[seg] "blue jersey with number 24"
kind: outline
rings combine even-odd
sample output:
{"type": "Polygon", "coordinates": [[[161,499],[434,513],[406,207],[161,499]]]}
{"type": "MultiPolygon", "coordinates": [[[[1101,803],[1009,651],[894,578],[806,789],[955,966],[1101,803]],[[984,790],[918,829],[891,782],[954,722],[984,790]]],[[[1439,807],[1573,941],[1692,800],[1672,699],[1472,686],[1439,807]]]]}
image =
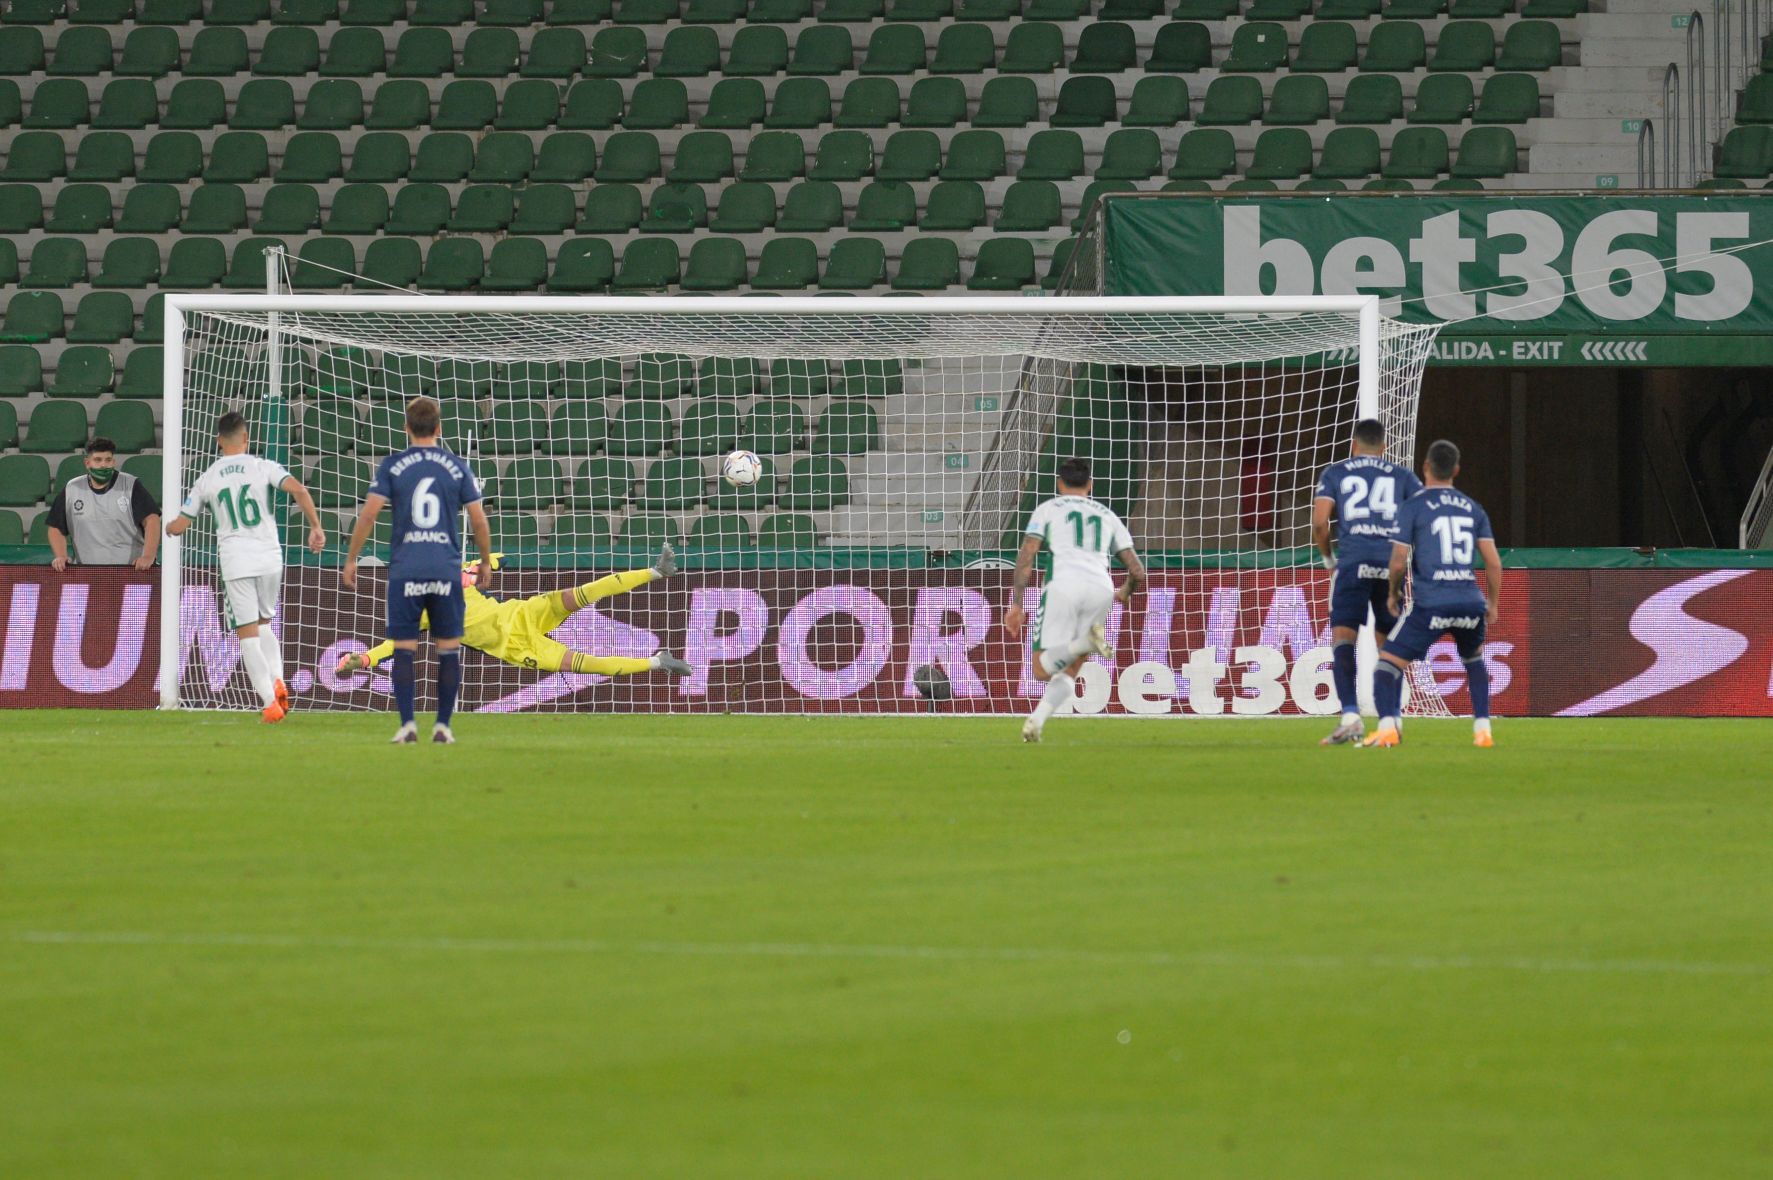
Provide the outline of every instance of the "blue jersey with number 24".
{"type": "Polygon", "coordinates": [[[393,522],[389,579],[428,580],[453,580],[458,578],[462,549],[457,521],[464,505],[481,500],[481,491],[465,461],[444,447],[412,447],[383,459],[373,478],[368,491],[392,503],[393,522]]]}
{"type": "Polygon", "coordinates": [[[1398,509],[1422,488],[1420,480],[1406,467],[1379,456],[1359,456],[1332,464],[1321,474],[1315,497],[1334,501],[1337,530],[1336,554],[1339,566],[1347,570],[1361,565],[1388,566],[1398,509]]]}
{"type": "Polygon", "coordinates": [[[1424,607],[1472,604],[1483,599],[1473,566],[1479,540],[1494,538],[1487,513],[1475,500],[1453,487],[1432,487],[1411,498],[1399,509],[1396,542],[1411,546],[1412,601],[1424,607]]]}

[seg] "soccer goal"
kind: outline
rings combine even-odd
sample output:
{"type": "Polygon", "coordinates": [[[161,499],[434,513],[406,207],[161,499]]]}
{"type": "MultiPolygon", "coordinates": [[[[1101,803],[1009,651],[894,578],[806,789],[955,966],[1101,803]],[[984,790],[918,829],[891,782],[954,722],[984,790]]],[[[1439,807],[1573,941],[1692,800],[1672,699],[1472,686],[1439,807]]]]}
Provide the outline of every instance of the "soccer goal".
{"type": "MultiPolygon", "coordinates": [[[[334,672],[341,656],[377,642],[385,610],[375,568],[350,592],[337,578],[344,542],[376,461],[403,446],[402,404],[421,393],[442,403],[445,443],[469,459],[484,488],[501,565],[492,596],[518,599],[650,563],[663,542],[677,547],[677,576],[571,614],[553,636],[574,650],[616,656],[675,650],[696,667],[693,676],[608,678],[531,670],[472,653],[463,702],[471,710],[1022,714],[1038,694],[1025,653],[1001,628],[1021,526],[1067,456],[1090,460],[1097,496],[1125,518],[1152,574],[1149,592],[1109,620],[1118,658],[1086,667],[1074,707],[1078,713],[1236,715],[1331,712],[1327,581],[1309,541],[1310,502],[1319,469],[1345,454],[1357,418],[1381,417],[1395,458],[1413,456],[1419,388],[1435,329],[1383,318],[1376,297],[703,298],[171,295],[166,305],[165,497],[173,503],[212,456],[215,420],[230,408],[248,415],[257,451],[282,461],[312,489],[333,542],[319,558],[304,551],[294,509],[287,504],[285,602],[279,628],[298,710],[366,710],[391,706],[384,674],[334,672]],[[738,448],[762,456],[764,477],[744,488],[720,479],[721,456],[738,448]]],[[[218,605],[214,534],[206,523],[163,548],[162,699],[167,707],[256,708],[218,605]]],[[[1417,670],[1413,711],[1445,712],[1428,669],[1417,670]]],[[[385,525],[369,556],[386,555],[385,525]]]]}

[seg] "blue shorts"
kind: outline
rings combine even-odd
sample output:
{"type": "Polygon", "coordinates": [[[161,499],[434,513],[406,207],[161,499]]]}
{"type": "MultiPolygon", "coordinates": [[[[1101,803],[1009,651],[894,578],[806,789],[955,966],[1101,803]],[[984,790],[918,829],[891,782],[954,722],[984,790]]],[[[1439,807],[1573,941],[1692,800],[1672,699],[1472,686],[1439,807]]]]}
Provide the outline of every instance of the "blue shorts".
{"type": "Polygon", "coordinates": [[[419,579],[391,576],[388,585],[386,638],[393,640],[417,640],[421,632],[421,616],[426,614],[429,634],[434,639],[460,639],[464,631],[465,601],[459,573],[442,579],[419,579]]]}
{"type": "Polygon", "coordinates": [[[1378,632],[1388,633],[1397,621],[1388,608],[1389,574],[1385,566],[1361,563],[1347,566],[1338,566],[1333,576],[1330,598],[1330,626],[1358,629],[1366,624],[1370,607],[1378,632]],[[1359,577],[1363,569],[1385,571],[1378,577],[1359,577]]]}
{"type": "Polygon", "coordinates": [[[1487,607],[1482,600],[1459,603],[1427,605],[1413,602],[1404,609],[1383,647],[1384,653],[1412,661],[1424,658],[1432,644],[1444,635],[1452,636],[1462,661],[1469,661],[1479,657],[1485,640],[1487,607]]]}

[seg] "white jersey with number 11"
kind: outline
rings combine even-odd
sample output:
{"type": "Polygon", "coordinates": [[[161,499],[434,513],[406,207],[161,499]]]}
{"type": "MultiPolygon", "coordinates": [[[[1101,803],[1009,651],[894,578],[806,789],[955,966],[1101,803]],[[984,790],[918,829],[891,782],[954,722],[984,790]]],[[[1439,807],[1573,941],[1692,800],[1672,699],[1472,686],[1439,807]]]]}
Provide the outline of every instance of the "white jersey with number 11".
{"type": "Polygon", "coordinates": [[[219,556],[224,580],[247,578],[283,571],[284,559],[271,495],[291,474],[280,464],[248,453],[218,458],[195,482],[181,509],[181,514],[195,522],[204,508],[208,508],[216,522],[219,556]]]}
{"type": "Polygon", "coordinates": [[[1025,530],[1025,535],[1041,537],[1052,554],[1052,580],[1091,582],[1112,586],[1108,563],[1114,555],[1133,547],[1129,529],[1111,509],[1089,497],[1060,495],[1038,506],[1031,515],[1025,530]]]}

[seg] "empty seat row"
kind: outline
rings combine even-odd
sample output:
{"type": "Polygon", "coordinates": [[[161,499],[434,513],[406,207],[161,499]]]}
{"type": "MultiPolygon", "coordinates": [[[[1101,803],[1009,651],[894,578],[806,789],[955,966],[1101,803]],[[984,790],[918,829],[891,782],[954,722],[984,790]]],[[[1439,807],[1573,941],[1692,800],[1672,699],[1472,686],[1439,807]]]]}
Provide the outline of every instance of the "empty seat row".
{"type": "MultiPolygon", "coordinates": [[[[969,23],[944,25],[932,46],[916,23],[878,26],[860,49],[846,26],[817,25],[801,29],[791,44],[785,30],[772,25],[744,25],[724,50],[712,28],[685,25],[669,32],[655,62],[645,29],[625,26],[600,27],[589,41],[578,28],[543,28],[525,43],[513,29],[480,27],[467,34],[459,54],[449,30],[410,27],[390,47],[377,27],[340,27],[323,46],[314,30],[298,26],[274,27],[254,54],[239,27],[204,27],[185,52],[176,29],[138,26],[114,49],[108,29],[95,26],[67,26],[48,53],[36,28],[11,29],[0,41],[0,77],[46,72],[52,78],[100,76],[222,78],[249,73],[258,77],[392,78],[626,78],[648,73],[664,77],[834,76],[856,71],[866,75],[970,75],[993,70],[1008,74],[1116,74],[1142,67],[1147,72],[1188,72],[1210,66],[1213,55],[1205,26],[1191,21],[1163,25],[1143,59],[1132,25],[1103,20],[1083,27],[1071,52],[1060,24],[1027,21],[1011,26],[1000,51],[994,26],[969,23]]],[[[1423,25],[1409,20],[1374,25],[1362,53],[1353,23],[1321,21],[1307,25],[1295,47],[1287,27],[1274,21],[1240,25],[1221,68],[1234,71],[1363,69],[1397,72],[1421,68],[1546,70],[1561,61],[1560,30],[1550,20],[1509,21],[1500,48],[1488,21],[1453,21],[1440,29],[1431,58],[1423,25]]]]}
{"type": "Polygon", "coordinates": [[[85,406],[76,401],[43,401],[36,404],[22,422],[17,408],[12,402],[0,401],[0,450],[16,447],[29,453],[65,453],[81,450],[90,438],[96,436],[112,439],[120,452],[131,453],[153,449],[158,443],[152,407],[144,402],[111,401],[99,406],[96,418],[90,421],[85,406]]]}
{"type": "Polygon", "coordinates": [[[138,327],[133,297],[122,291],[92,291],[79,299],[70,323],[60,293],[43,290],[16,291],[7,302],[0,336],[10,341],[43,341],[62,338],[72,343],[114,343],[126,340],[158,341],[163,329],[163,295],[151,298],[138,327]]]}
{"type": "MultiPolygon", "coordinates": [[[[817,359],[707,357],[698,362],[687,356],[664,353],[641,354],[629,366],[616,358],[559,362],[531,361],[503,365],[392,354],[383,363],[362,350],[344,349],[284,357],[294,372],[295,390],[356,416],[381,414],[385,408],[422,393],[450,403],[492,400],[578,401],[615,398],[667,401],[685,397],[744,399],[752,397],[815,399],[831,396],[847,399],[882,397],[903,391],[904,368],[897,360],[847,360],[833,365],[817,359]]],[[[252,363],[234,349],[198,353],[192,360],[197,371],[252,363]]]]}

